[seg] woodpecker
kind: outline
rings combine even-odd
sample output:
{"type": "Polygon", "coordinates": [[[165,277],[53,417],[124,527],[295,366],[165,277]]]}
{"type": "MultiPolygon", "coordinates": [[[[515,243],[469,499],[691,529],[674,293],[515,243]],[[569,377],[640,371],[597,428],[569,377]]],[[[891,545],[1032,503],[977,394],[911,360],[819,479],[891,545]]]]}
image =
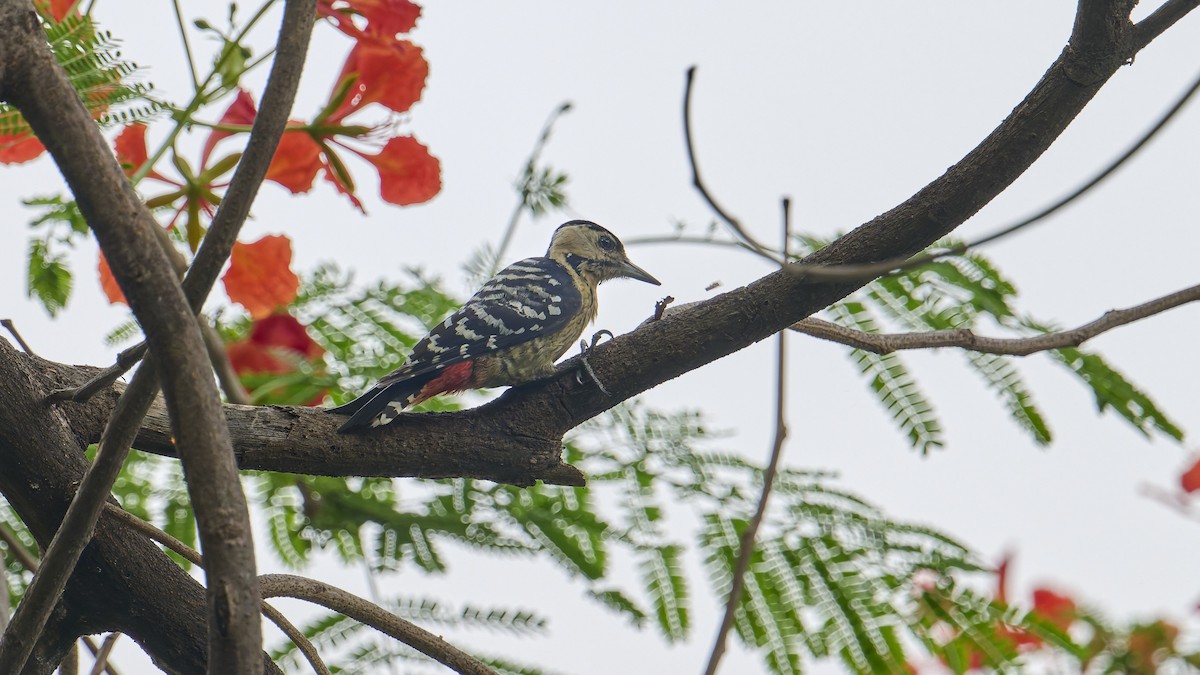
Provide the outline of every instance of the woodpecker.
{"type": "Polygon", "coordinates": [[[628,259],[621,241],[607,229],[590,221],[572,220],[557,227],[545,256],[524,259],[506,267],[486,283],[463,305],[416,344],[407,361],[355,400],[327,412],[352,415],[339,429],[340,434],[388,424],[404,409],[442,393],[455,393],[469,389],[523,384],[554,375],[554,362],[570,348],[597,314],[597,286],[608,279],[631,278],[659,286],[660,282],[628,259]]]}

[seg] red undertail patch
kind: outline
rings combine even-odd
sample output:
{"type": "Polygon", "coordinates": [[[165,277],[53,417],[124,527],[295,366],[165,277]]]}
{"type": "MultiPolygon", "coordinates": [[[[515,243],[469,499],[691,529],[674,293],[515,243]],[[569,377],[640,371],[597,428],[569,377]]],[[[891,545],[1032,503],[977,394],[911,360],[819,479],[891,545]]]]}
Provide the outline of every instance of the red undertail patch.
{"type": "Polygon", "coordinates": [[[424,385],[409,405],[415,405],[441,393],[456,393],[473,387],[472,381],[474,362],[467,361],[454,364],[445,368],[433,379],[424,385]]]}

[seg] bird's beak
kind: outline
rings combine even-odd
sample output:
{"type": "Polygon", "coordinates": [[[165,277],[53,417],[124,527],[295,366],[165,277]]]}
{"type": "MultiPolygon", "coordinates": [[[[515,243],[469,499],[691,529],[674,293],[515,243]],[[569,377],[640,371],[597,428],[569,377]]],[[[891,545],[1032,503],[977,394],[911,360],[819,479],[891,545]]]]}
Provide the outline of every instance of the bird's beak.
{"type": "Polygon", "coordinates": [[[660,286],[661,282],[644,270],[626,259],[619,263],[618,266],[621,276],[638,280],[658,286],[660,286]]]}

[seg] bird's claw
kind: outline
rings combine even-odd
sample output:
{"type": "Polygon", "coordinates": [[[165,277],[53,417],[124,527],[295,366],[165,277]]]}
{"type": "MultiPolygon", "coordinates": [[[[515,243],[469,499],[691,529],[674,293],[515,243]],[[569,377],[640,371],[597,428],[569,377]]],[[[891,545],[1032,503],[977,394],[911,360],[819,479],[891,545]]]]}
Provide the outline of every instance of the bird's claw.
{"type": "MultiPolygon", "coordinates": [[[[598,378],[587,359],[588,353],[595,349],[604,336],[614,338],[614,334],[604,328],[594,334],[591,339],[590,343],[586,340],[580,340],[581,357],[580,358],[583,370],[605,395],[611,397],[610,393],[598,378]]],[[[582,373],[576,375],[577,381],[582,384],[582,373]]]]}

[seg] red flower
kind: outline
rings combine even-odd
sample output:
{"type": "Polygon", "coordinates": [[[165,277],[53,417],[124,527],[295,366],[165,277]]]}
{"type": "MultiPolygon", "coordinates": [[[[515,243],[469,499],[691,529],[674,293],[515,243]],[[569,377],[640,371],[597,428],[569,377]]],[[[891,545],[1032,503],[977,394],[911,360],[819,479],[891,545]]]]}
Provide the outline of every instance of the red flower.
{"type": "Polygon", "coordinates": [[[276,235],[265,237],[251,244],[236,243],[232,251],[230,267],[222,277],[227,293],[231,300],[242,305],[255,320],[263,319],[277,310],[288,305],[296,296],[299,286],[299,279],[290,269],[292,254],[290,241],[286,236],[276,235]]]}
{"type": "MultiPolygon", "coordinates": [[[[71,9],[76,6],[75,0],[35,0],[35,6],[38,12],[44,16],[52,18],[57,23],[61,23],[71,9]]],[[[78,9],[73,13],[78,16],[78,9]]]]}
{"type": "Polygon", "coordinates": [[[353,38],[358,39],[368,36],[392,39],[399,33],[405,33],[413,29],[422,9],[408,0],[319,0],[317,10],[319,16],[327,18],[340,30],[353,38]],[[351,19],[356,16],[361,16],[367,21],[364,29],[357,28],[351,19]]]}
{"type": "Polygon", "coordinates": [[[283,186],[293,193],[304,193],[311,189],[316,175],[323,165],[321,157],[321,147],[308,132],[300,130],[290,130],[283,133],[265,177],[283,186]]]}
{"type": "MultiPolygon", "coordinates": [[[[114,140],[114,148],[116,156],[126,174],[132,177],[148,160],[148,151],[146,141],[146,132],[148,128],[146,124],[138,122],[126,126],[114,140]]],[[[146,176],[168,184],[179,186],[179,182],[170,180],[155,171],[151,170],[146,176]]]]}
{"type": "Polygon", "coordinates": [[[0,134],[0,163],[7,164],[17,164],[27,162],[41,155],[46,150],[40,142],[29,130],[18,134],[0,134]]]}
{"type": "MultiPolygon", "coordinates": [[[[317,361],[324,354],[324,350],[308,336],[304,326],[289,314],[279,313],[256,320],[248,338],[228,345],[226,351],[233,369],[241,376],[260,374],[286,374],[296,370],[295,360],[317,361]]],[[[266,393],[265,400],[287,398],[286,387],[266,393]]],[[[302,405],[319,405],[326,393],[323,389],[302,405]]]]}
{"type": "MultiPolygon", "coordinates": [[[[235,99],[219,120],[218,124],[224,126],[248,126],[252,125],[257,113],[255,104],[249,93],[243,89],[239,89],[235,99]]],[[[206,140],[201,157],[201,165],[205,166],[214,147],[219,141],[238,132],[219,129],[213,129],[206,140]]]]}
{"type": "Polygon", "coordinates": [[[427,148],[410,135],[390,139],[379,154],[371,156],[361,155],[376,167],[379,173],[381,195],[385,202],[400,205],[410,205],[429,201],[441,190],[440,162],[428,152],[427,148]]]}
{"type": "Polygon", "coordinates": [[[329,118],[329,122],[337,122],[370,103],[378,103],[395,112],[405,112],[420,99],[430,69],[421,48],[408,41],[360,41],[352,49],[337,80],[335,91],[349,78],[355,78],[344,101],[329,118]]]}
{"type": "Polygon", "coordinates": [[[1197,458],[1190,468],[1180,476],[1180,484],[1185,493],[1190,493],[1200,491],[1200,458],[1197,458]]]}
{"type": "Polygon", "coordinates": [[[1062,630],[1067,629],[1077,616],[1076,605],[1072,599],[1044,588],[1038,588],[1033,591],[1033,611],[1062,630]]]}
{"type": "Polygon", "coordinates": [[[107,298],[110,304],[128,304],[126,299],[117,283],[105,258],[101,252],[99,255],[98,270],[100,279],[101,287],[107,298]]]}

